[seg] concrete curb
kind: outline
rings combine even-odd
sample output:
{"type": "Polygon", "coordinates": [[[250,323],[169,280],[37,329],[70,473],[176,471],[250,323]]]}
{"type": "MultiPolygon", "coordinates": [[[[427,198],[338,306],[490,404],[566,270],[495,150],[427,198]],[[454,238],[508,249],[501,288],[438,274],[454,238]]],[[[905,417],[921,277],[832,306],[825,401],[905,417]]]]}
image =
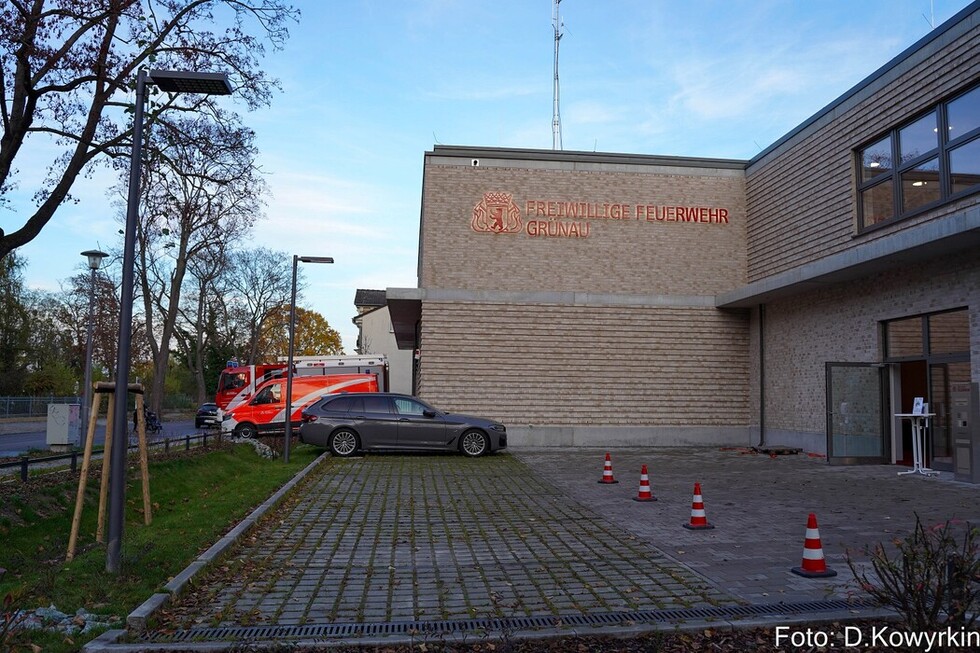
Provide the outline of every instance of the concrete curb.
{"type": "MultiPolygon", "coordinates": [[[[171,597],[179,595],[193,579],[196,574],[220,557],[245,533],[251,528],[289,492],[317,466],[329,456],[324,454],[319,456],[305,468],[298,473],[232,529],[165,585],[166,593],[158,593],[153,595],[126,617],[127,630],[141,632],[146,629],[149,620],[155,612],[167,604],[171,597]]],[[[108,643],[102,638],[114,632],[113,642],[125,631],[110,631],[89,644],[102,640],[103,644],[108,643]]],[[[91,650],[86,645],[85,650],[91,650]]]]}

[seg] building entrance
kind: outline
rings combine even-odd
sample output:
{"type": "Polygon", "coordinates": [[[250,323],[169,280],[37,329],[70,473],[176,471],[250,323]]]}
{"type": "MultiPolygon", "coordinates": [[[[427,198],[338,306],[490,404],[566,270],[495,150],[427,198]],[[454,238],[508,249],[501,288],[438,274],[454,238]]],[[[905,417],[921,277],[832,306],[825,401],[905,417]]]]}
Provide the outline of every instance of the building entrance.
{"type": "MultiPolygon", "coordinates": [[[[969,323],[967,310],[959,309],[886,322],[884,326],[886,361],[894,364],[895,372],[892,377],[896,387],[892,397],[892,414],[911,412],[915,397],[922,397],[928,405],[928,412],[935,414],[925,432],[924,465],[941,471],[953,471],[953,460],[951,386],[969,382],[971,378],[969,347],[969,323]]],[[[908,420],[897,420],[893,423],[896,464],[912,465],[912,440],[911,427],[908,420]]]]}

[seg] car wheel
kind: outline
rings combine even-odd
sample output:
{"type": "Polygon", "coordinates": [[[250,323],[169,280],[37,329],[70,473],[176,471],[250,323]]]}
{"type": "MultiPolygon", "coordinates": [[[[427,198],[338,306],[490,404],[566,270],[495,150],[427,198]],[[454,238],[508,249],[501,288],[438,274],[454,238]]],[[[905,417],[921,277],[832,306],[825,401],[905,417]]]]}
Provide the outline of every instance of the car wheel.
{"type": "Polygon", "coordinates": [[[463,433],[460,443],[460,449],[463,454],[472,457],[477,457],[486,454],[489,450],[490,446],[488,438],[483,432],[476,430],[471,430],[463,433]]]}
{"type": "Polygon", "coordinates": [[[249,423],[241,423],[236,426],[233,433],[236,438],[249,439],[257,436],[257,430],[255,426],[249,423]]]}
{"type": "Polygon", "coordinates": [[[332,455],[339,457],[349,457],[354,455],[358,450],[360,445],[358,436],[353,430],[347,429],[339,429],[330,436],[329,445],[332,455]]]}

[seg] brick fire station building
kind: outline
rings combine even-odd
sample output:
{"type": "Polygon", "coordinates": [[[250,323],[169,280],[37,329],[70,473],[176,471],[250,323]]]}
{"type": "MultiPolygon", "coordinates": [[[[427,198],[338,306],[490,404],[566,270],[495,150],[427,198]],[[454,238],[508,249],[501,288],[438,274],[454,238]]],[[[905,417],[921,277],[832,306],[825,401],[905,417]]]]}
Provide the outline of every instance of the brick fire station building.
{"type": "Polygon", "coordinates": [[[438,146],[425,154],[417,287],[386,290],[398,346],[416,350],[415,392],[440,407],[497,418],[507,423],[511,445],[575,446],[719,444],[778,444],[826,454],[832,462],[912,462],[911,421],[894,415],[911,411],[915,397],[923,397],[931,414],[926,464],[980,482],[977,383],[980,379],[980,3],[976,1],[750,161],[561,151],[438,146]]]}

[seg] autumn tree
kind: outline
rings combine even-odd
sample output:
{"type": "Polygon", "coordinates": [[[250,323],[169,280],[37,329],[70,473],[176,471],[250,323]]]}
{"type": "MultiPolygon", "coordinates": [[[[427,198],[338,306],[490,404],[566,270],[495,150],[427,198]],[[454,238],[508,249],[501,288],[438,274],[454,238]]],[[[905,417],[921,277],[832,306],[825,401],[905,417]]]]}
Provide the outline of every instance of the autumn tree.
{"type": "MultiPolygon", "coordinates": [[[[203,403],[213,392],[220,368],[214,370],[215,349],[221,349],[227,338],[222,337],[222,330],[219,324],[224,324],[223,295],[219,284],[222,272],[226,265],[224,248],[213,248],[188,261],[188,268],[190,283],[183,293],[179,308],[180,314],[175,324],[174,334],[180,360],[194,380],[196,401],[203,403]]],[[[218,356],[221,365],[232,354],[221,351],[218,356]]]]}
{"type": "MultiPolygon", "coordinates": [[[[344,353],[340,334],[330,326],[327,320],[319,313],[296,306],[296,325],[294,339],[294,356],[336,355],[344,353]]],[[[290,309],[288,305],[270,311],[263,323],[259,346],[270,360],[288,356],[289,321],[290,309]]]]}
{"type": "Polygon", "coordinates": [[[24,383],[23,394],[31,396],[77,396],[81,389],[80,362],[74,358],[75,350],[73,346],[71,325],[57,319],[60,304],[57,293],[30,291],[30,302],[31,327],[27,355],[28,373],[24,383]]]}
{"type": "MultiPolygon", "coordinates": [[[[21,226],[7,233],[0,230],[0,259],[36,237],[70,195],[73,184],[89,165],[104,157],[128,157],[131,146],[131,93],[139,67],[229,73],[237,96],[251,109],[268,104],[277,83],[266,76],[259,67],[267,43],[278,50],[288,36],[287,24],[298,17],[299,11],[277,0],[10,0],[0,3],[0,118],[4,127],[0,143],[0,204],[10,204],[9,194],[20,183],[15,163],[26,155],[32,160],[43,159],[52,148],[46,182],[34,192],[34,207],[18,217],[21,226]],[[254,27],[261,36],[248,33],[254,27]]],[[[214,115],[211,96],[156,93],[159,100],[144,119],[150,127],[171,109],[214,115]]]]}
{"type": "Polygon", "coordinates": [[[29,373],[27,381],[27,393],[32,395],[49,394],[72,395],[80,389],[76,372],[82,368],[74,358],[72,326],[57,318],[60,306],[57,294],[41,291],[29,292],[31,323],[30,336],[26,359],[28,363],[29,373]],[[35,378],[40,375],[49,379],[42,383],[37,383],[35,378]]]}

